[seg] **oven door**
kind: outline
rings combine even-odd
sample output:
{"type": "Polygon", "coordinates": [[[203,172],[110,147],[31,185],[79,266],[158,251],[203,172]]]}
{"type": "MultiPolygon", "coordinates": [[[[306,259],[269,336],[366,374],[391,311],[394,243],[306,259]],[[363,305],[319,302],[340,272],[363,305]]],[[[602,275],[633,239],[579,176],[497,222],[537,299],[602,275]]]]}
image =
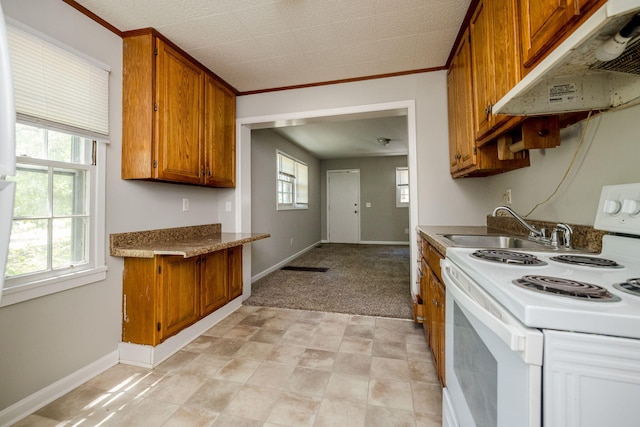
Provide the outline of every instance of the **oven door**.
{"type": "Polygon", "coordinates": [[[539,330],[526,327],[508,312],[456,265],[446,258],[442,263],[443,279],[446,285],[445,361],[447,384],[443,399],[443,426],[460,426],[539,427],[541,423],[541,394],[542,334],[539,330]]]}

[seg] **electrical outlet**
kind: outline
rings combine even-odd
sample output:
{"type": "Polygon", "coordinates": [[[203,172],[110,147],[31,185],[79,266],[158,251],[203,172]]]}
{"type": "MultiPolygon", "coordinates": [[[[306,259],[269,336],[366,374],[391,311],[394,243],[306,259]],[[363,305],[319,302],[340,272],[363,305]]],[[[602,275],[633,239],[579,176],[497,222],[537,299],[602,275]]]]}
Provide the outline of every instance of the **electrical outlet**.
{"type": "Polygon", "coordinates": [[[187,198],[183,198],[182,203],[182,208],[183,212],[188,212],[190,208],[190,200],[187,198]]]}
{"type": "Polygon", "coordinates": [[[512,204],[512,194],[511,189],[507,189],[504,195],[505,200],[508,205],[512,204]]]}
{"type": "Polygon", "coordinates": [[[229,201],[228,200],[225,204],[225,211],[227,212],[231,212],[232,206],[231,202],[229,201]]]}
{"type": "Polygon", "coordinates": [[[290,238],[290,246],[293,246],[293,238],[290,238]]]}

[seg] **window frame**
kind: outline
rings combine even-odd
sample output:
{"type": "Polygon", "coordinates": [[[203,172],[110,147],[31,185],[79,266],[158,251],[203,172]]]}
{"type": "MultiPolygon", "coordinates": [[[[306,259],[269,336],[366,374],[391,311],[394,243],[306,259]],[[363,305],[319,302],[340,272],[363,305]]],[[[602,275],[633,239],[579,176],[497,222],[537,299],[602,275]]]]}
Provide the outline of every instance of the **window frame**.
{"type": "MultiPolygon", "coordinates": [[[[2,307],[105,280],[107,270],[105,257],[106,253],[105,246],[106,238],[105,227],[106,171],[105,162],[106,144],[94,142],[94,151],[95,165],[78,165],[77,169],[85,169],[90,173],[88,215],[90,224],[88,228],[88,262],[71,268],[52,269],[47,271],[6,278],[0,307],[2,307]]],[[[69,164],[65,162],[33,158],[16,157],[17,167],[21,164],[30,165],[60,167],[68,168],[69,164]]],[[[34,125],[47,130],[70,133],[68,129],[58,129],[53,126],[34,125]]],[[[18,123],[35,126],[28,121],[19,120],[18,123]]]]}
{"type": "Polygon", "coordinates": [[[410,195],[409,176],[409,172],[408,167],[397,167],[395,168],[396,206],[397,208],[409,207],[410,203],[410,195]],[[400,184],[400,173],[406,171],[407,177],[406,184],[400,184]],[[402,189],[406,187],[406,193],[409,200],[408,202],[402,202],[402,189]]]}
{"type": "Polygon", "coordinates": [[[309,180],[309,168],[307,164],[288,154],[280,150],[276,150],[276,211],[297,210],[301,210],[308,209],[309,190],[308,186],[309,180]],[[301,180],[299,168],[300,164],[306,169],[306,202],[299,201],[300,186],[305,180],[301,180]],[[290,183],[292,188],[291,192],[285,192],[291,195],[291,203],[280,203],[281,195],[286,193],[281,190],[281,183],[290,183]],[[293,175],[281,170],[281,157],[285,157],[293,162],[294,166],[293,175]],[[291,179],[289,180],[282,179],[283,175],[291,179]]]}

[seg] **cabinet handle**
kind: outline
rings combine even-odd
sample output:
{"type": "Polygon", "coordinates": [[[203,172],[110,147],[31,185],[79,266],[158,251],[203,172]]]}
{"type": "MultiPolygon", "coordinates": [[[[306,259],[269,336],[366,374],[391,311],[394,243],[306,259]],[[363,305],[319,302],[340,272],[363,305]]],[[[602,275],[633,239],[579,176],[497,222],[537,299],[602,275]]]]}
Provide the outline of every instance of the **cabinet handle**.
{"type": "Polygon", "coordinates": [[[209,176],[213,175],[212,174],[210,170],[207,170],[207,175],[209,176]]]}
{"type": "Polygon", "coordinates": [[[492,106],[493,105],[489,104],[488,105],[484,111],[485,115],[489,116],[488,115],[492,112],[492,106]]]}

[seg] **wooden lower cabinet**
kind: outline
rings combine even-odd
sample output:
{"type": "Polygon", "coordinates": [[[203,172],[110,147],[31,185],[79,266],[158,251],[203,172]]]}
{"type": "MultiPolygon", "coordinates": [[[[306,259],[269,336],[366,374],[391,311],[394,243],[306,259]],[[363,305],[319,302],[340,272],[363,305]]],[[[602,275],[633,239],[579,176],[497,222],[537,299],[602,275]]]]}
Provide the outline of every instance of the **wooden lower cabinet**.
{"type": "Polygon", "coordinates": [[[431,349],[438,377],[443,387],[445,386],[445,302],[446,295],[445,288],[440,275],[440,268],[439,261],[443,258],[436,250],[423,239],[420,267],[421,271],[420,278],[420,292],[423,302],[423,325],[427,341],[431,349]]]}
{"type": "Polygon", "coordinates": [[[201,259],[187,258],[180,256],[165,256],[158,258],[159,275],[158,292],[160,294],[157,330],[160,341],[177,333],[194,322],[199,318],[198,287],[193,285],[199,282],[201,259]]]}
{"type": "Polygon", "coordinates": [[[207,315],[226,304],[230,300],[229,296],[230,288],[229,283],[230,283],[228,271],[228,249],[207,254],[202,256],[200,286],[201,293],[200,302],[200,311],[202,316],[207,315]]]}
{"type": "Polygon", "coordinates": [[[237,246],[228,249],[229,275],[229,300],[233,300],[242,294],[243,290],[242,263],[242,246],[237,246]]]}
{"type": "Polygon", "coordinates": [[[123,316],[122,341],[131,343],[155,346],[218,309],[242,294],[242,247],[239,246],[189,258],[180,256],[158,255],[153,258],[125,258],[123,278],[123,316]]]}

